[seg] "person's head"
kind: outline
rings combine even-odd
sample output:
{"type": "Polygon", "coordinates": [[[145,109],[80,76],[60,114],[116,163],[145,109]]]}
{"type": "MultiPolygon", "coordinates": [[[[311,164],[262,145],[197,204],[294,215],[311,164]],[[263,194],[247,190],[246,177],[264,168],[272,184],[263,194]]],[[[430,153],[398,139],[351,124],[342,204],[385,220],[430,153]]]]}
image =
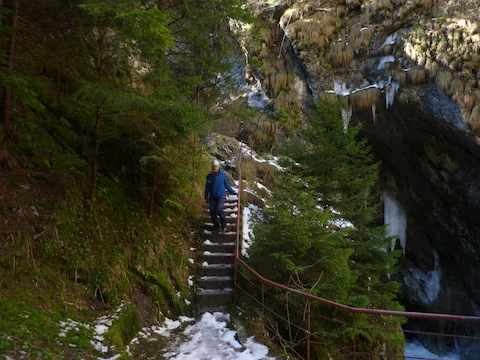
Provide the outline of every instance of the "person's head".
{"type": "Polygon", "coordinates": [[[218,172],[220,169],[220,163],[217,159],[213,160],[212,165],[212,169],[214,172],[218,172]]]}

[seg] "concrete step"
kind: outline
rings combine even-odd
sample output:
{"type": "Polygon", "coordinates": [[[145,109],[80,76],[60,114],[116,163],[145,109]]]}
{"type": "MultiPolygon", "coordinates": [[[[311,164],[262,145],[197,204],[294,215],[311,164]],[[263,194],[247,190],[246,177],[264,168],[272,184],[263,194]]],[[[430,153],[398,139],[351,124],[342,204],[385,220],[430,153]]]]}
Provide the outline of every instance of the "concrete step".
{"type": "Polygon", "coordinates": [[[198,286],[199,288],[205,290],[220,290],[233,288],[234,284],[233,283],[233,277],[231,276],[203,276],[199,279],[198,286]]]}

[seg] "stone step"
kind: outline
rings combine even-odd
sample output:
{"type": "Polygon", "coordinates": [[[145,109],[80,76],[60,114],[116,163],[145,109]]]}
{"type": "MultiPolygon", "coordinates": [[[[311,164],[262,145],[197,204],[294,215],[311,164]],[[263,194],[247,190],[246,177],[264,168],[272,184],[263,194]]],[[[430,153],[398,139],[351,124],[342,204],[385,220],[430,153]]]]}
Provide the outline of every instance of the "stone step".
{"type": "MultiPolygon", "coordinates": [[[[224,213],[228,216],[232,214],[236,214],[238,213],[238,209],[237,206],[225,206],[224,209],[224,213]]],[[[209,208],[205,208],[205,212],[209,213],[209,208]]]]}
{"type": "Polygon", "coordinates": [[[232,253],[211,253],[207,251],[206,250],[203,254],[202,267],[205,262],[209,265],[214,264],[233,264],[235,259],[234,254],[232,253]]]}
{"type": "MultiPolygon", "coordinates": [[[[235,226],[237,222],[237,218],[227,217],[226,218],[226,223],[228,227],[228,225],[235,226]]],[[[210,218],[206,219],[204,219],[204,223],[206,227],[207,230],[211,229],[213,227],[213,223],[212,223],[210,218]]]]}
{"type": "Polygon", "coordinates": [[[198,280],[198,285],[199,289],[208,290],[213,290],[215,289],[220,290],[233,288],[234,284],[233,283],[233,277],[231,276],[203,276],[198,280]]]}
{"type": "Polygon", "coordinates": [[[234,269],[233,264],[210,264],[206,266],[202,266],[199,270],[199,275],[200,277],[209,276],[233,276],[234,272],[234,269]]]}
{"type": "Polygon", "coordinates": [[[206,240],[203,245],[203,248],[205,251],[209,251],[213,253],[227,253],[234,254],[236,249],[235,248],[235,244],[234,242],[228,243],[214,243],[208,240],[206,240]]]}
{"type": "Polygon", "coordinates": [[[224,233],[219,233],[215,234],[211,232],[213,231],[208,230],[204,230],[204,238],[209,240],[215,243],[228,242],[235,242],[236,238],[236,232],[234,231],[228,231],[224,233]]]}
{"type": "Polygon", "coordinates": [[[219,311],[226,312],[233,302],[233,289],[229,288],[222,290],[208,290],[200,289],[197,293],[196,297],[197,313],[202,313],[206,311],[219,311]]]}
{"type": "MultiPolygon", "coordinates": [[[[213,224],[210,217],[202,219],[205,226],[204,229],[205,231],[209,231],[213,230],[213,224]]],[[[226,225],[234,228],[235,227],[237,223],[237,219],[235,218],[231,218],[227,217],[226,220],[226,225]]]]}

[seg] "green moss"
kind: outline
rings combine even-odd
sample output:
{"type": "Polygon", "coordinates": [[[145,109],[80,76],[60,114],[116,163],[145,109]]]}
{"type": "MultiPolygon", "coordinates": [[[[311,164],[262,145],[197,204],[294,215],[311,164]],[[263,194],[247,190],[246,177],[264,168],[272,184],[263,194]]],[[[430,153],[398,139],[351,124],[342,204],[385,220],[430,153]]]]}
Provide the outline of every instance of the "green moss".
{"type": "MultiPolygon", "coordinates": [[[[0,351],[12,351],[18,349],[34,352],[48,358],[53,354],[57,352],[56,338],[58,333],[58,326],[55,320],[59,319],[59,314],[53,311],[43,310],[21,301],[4,298],[0,298],[0,312],[2,315],[0,318],[0,351]]],[[[19,288],[18,298],[26,298],[25,294],[19,288]]]]}
{"type": "Polygon", "coordinates": [[[139,320],[137,310],[132,304],[128,304],[124,306],[116,319],[114,319],[111,326],[105,335],[105,339],[109,340],[110,343],[115,346],[121,348],[129,344],[132,338],[135,336],[139,329],[139,320]]]}

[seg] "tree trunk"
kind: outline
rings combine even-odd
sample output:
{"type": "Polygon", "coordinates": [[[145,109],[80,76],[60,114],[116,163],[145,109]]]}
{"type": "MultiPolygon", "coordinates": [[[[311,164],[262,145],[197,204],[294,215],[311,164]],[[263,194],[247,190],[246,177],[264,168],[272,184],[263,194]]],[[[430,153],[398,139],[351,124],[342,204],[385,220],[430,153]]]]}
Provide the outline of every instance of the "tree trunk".
{"type": "Polygon", "coordinates": [[[158,167],[156,162],[155,161],[154,166],[153,179],[152,184],[150,201],[149,210],[149,216],[152,218],[154,214],[155,204],[155,194],[157,186],[156,187],[157,177],[157,169],[158,167]]]}
{"type": "Polygon", "coordinates": [[[97,193],[98,182],[99,172],[99,159],[100,139],[101,117],[100,109],[102,105],[98,104],[96,110],[96,122],[94,136],[94,149],[92,157],[91,170],[92,168],[91,179],[91,187],[90,196],[91,200],[95,200],[97,193]]]}
{"type": "MultiPolygon", "coordinates": [[[[11,35],[5,45],[5,54],[6,62],[5,73],[10,77],[13,71],[13,65],[15,50],[15,36],[18,24],[18,14],[19,0],[6,0],[3,2],[5,7],[11,11],[11,13],[5,24],[11,28],[11,35]]],[[[1,114],[0,114],[3,125],[3,135],[2,140],[8,137],[10,126],[10,119],[12,103],[12,89],[10,84],[6,84],[2,90],[1,110],[1,114]]]]}

